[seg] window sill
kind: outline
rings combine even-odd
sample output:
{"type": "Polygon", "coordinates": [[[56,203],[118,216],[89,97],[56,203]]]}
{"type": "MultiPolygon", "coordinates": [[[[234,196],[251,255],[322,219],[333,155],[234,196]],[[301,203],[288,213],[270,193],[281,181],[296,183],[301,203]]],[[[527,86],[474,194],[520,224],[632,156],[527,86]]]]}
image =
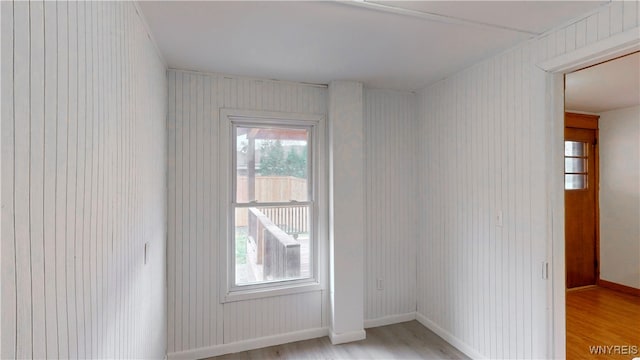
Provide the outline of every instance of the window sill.
{"type": "Polygon", "coordinates": [[[281,296],[301,293],[317,291],[323,290],[322,286],[315,280],[309,280],[311,281],[294,284],[290,284],[276,285],[264,288],[254,288],[243,290],[236,290],[227,292],[221,299],[221,303],[225,303],[249,300],[271,297],[281,296]]]}

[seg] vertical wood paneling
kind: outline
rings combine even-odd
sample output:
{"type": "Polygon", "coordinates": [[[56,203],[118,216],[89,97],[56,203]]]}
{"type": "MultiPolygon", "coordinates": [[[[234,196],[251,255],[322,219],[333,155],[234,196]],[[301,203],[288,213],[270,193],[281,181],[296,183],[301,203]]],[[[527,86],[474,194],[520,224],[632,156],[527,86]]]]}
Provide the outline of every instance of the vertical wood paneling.
{"type": "MultiPolygon", "coordinates": [[[[212,140],[216,138],[218,131],[219,113],[218,109],[223,106],[223,98],[222,83],[217,77],[209,77],[208,81],[210,82],[212,88],[211,99],[211,118],[212,118],[210,135],[212,140]]],[[[212,168],[211,181],[210,185],[212,204],[217,204],[222,200],[218,193],[219,185],[219,181],[221,174],[219,167],[220,161],[219,156],[216,156],[218,150],[216,142],[210,142],[210,151],[212,168]]],[[[210,306],[213,312],[210,317],[210,325],[213,331],[215,331],[210,343],[215,344],[220,344],[224,342],[224,326],[223,322],[218,320],[223,318],[224,310],[223,306],[210,306]]],[[[212,291],[211,299],[219,299],[219,285],[217,281],[220,267],[220,265],[210,266],[209,280],[212,291]]],[[[211,208],[213,219],[210,224],[212,240],[218,234],[221,218],[220,211],[220,207],[216,205],[211,208]]],[[[211,256],[215,259],[219,257],[219,244],[213,241],[212,246],[211,256]]],[[[261,97],[258,93],[257,98],[261,97]]]]}
{"type": "Polygon", "coordinates": [[[600,11],[598,14],[598,33],[597,37],[599,41],[600,40],[609,37],[610,33],[610,14],[611,6],[609,6],[606,11],[600,11]]]}
{"type": "Polygon", "coordinates": [[[56,216],[55,212],[56,190],[57,106],[57,39],[57,30],[56,3],[49,2],[44,4],[44,59],[45,63],[44,74],[44,120],[45,124],[43,144],[44,156],[43,214],[44,218],[44,261],[45,287],[46,341],[46,356],[58,357],[58,335],[56,289],[57,270],[56,265],[56,216]]]}
{"type": "MultiPolygon", "coordinates": [[[[105,287],[106,282],[105,265],[105,257],[107,240],[105,222],[106,217],[105,212],[105,191],[106,187],[105,178],[106,166],[105,157],[106,133],[105,129],[106,101],[102,100],[97,103],[98,113],[97,126],[98,156],[97,161],[99,165],[97,172],[97,183],[98,191],[97,200],[98,204],[96,220],[97,225],[96,244],[97,252],[96,256],[97,294],[97,302],[96,306],[97,312],[97,338],[96,349],[98,354],[103,353],[105,340],[104,325],[104,317],[106,305],[105,298],[106,298],[105,287]]],[[[104,59],[104,55],[106,50],[105,33],[105,21],[99,21],[97,28],[97,64],[97,87],[98,99],[106,99],[106,68],[104,59]]],[[[97,3],[96,10],[98,19],[103,19],[105,12],[105,8],[104,4],[97,3]]]]}
{"type": "Polygon", "coordinates": [[[69,67],[68,58],[68,3],[56,3],[56,7],[58,22],[58,31],[57,58],[58,62],[57,77],[57,130],[56,181],[56,264],[57,274],[56,278],[58,322],[58,345],[60,357],[70,357],[67,306],[66,302],[67,296],[67,289],[66,266],[67,262],[66,249],[67,240],[66,223],[66,198],[67,190],[66,181],[67,173],[68,97],[68,71],[69,67]]]}
{"type": "MultiPolygon", "coordinates": [[[[598,29],[599,16],[599,12],[586,18],[586,43],[588,44],[593,43],[598,40],[599,28],[598,29]]],[[[547,54],[551,56],[553,54],[547,54]]]]}
{"type": "Polygon", "coordinates": [[[2,291],[2,296],[0,303],[0,309],[2,313],[0,347],[0,358],[16,358],[17,324],[17,281],[15,230],[15,196],[14,192],[15,176],[15,144],[14,131],[15,127],[14,76],[14,63],[15,59],[14,48],[14,4],[10,2],[0,2],[1,12],[1,34],[0,45],[3,56],[0,66],[2,76],[0,101],[2,102],[1,112],[0,135],[1,174],[2,178],[0,192],[1,209],[0,216],[1,225],[0,242],[0,264],[2,291]]]}
{"type": "Polygon", "coordinates": [[[32,343],[33,335],[32,328],[31,259],[31,246],[29,226],[30,213],[29,172],[30,163],[29,154],[30,143],[29,138],[31,118],[30,105],[30,56],[29,39],[30,35],[29,22],[29,3],[14,3],[14,112],[15,165],[14,174],[14,210],[16,266],[17,318],[16,333],[17,331],[16,358],[32,357],[32,343]]]}
{"type": "Polygon", "coordinates": [[[610,11],[610,17],[609,21],[610,25],[609,33],[612,35],[621,32],[623,28],[623,20],[624,2],[622,1],[611,2],[610,11]]]}
{"type": "Polygon", "coordinates": [[[419,246],[418,263],[424,262],[432,268],[419,273],[418,312],[430,319],[471,348],[489,357],[508,357],[529,358],[534,355],[528,343],[531,332],[545,330],[532,328],[531,315],[544,316],[543,308],[533,309],[526,299],[534,296],[524,274],[533,272],[530,246],[544,246],[543,242],[532,244],[531,238],[525,235],[530,219],[545,213],[531,214],[528,210],[531,194],[530,188],[526,186],[527,166],[532,160],[528,142],[529,115],[522,112],[531,110],[519,99],[527,99],[530,90],[522,84],[530,76],[531,68],[524,66],[523,50],[516,50],[500,58],[472,68],[426,90],[421,95],[421,119],[425,122],[422,135],[429,140],[418,157],[424,159],[420,168],[421,189],[427,199],[420,203],[420,218],[428,219],[421,228],[427,246],[419,246]],[[504,225],[499,227],[495,221],[496,211],[503,211],[504,225]],[[436,298],[428,293],[443,294],[436,298]],[[429,133],[435,134],[436,139],[430,138],[429,133]]]}
{"type": "Polygon", "coordinates": [[[585,45],[586,41],[586,19],[584,19],[576,23],[576,48],[579,48],[585,45]]]}
{"type": "Polygon", "coordinates": [[[84,218],[85,179],[84,175],[86,168],[86,135],[85,131],[88,121],[86,114],[86,61],[85,50],[86,46],[85,17],[84,11],[86,3],[82,2],[76,7],[77,45],[77,95],[76,104],[77,108],[76,129],[76,181],[75,214],[71,214],[75,223],[75,267],[76,299],[78,346],[78,357],[86,358],[85,314],[84,269],[85,256],[84,251],[85,246],[84,227],[84,218]]]}
{"type": "MultiPolygon", "coordinates": [[[[161,357],[164,346],[143,335],[153,328],[164,328],[162,302],[153,302],[152,311],[136,284],[163,283],[161,250],[151,261],[158,271],[152,273],[140,263],[145,240],[155,240],[152,249],[163,249],[164,235],[151,237],[154,228],[164,228],[163,221],[151,208],[162,208],[164,194],[140,195],[150,176],[143,166],[158,155],[144,150],[163,142],[164,137],[144,137],[148,127],[164,127],[147,114],[164,108],[162,95],[152,88],[164,88],[166,79],[131,3],[18,3],[4,2],[2,16],[2,41],[3,55],[2,128],[2,357],[161,357]]],[[[544,197],[544,159],[536,146],[545,133],[541,124],[544,82],[530,57],[532,47],[545,49],[539,60],[565,53],[638,26],[637,2],[617,2],[588,17],[535,42],[477,66],[421,92],[419,134],[403,124],[413,118],[410,95],[367,91],[367,239],[366,318],[373,318],[411,310],[413,271],[418,271],[418,310],[468,345],[491,357],[535,357],[544,354],[544,317],[536,312],[544,306],[544,285],[537,277],[546,223],[544,197]],[[410,206],[416,187],[420,198],[418,226],[410,206]],[[421,159],[418,171],[411,166],[411,155],[417,147],[421,159]],[[504,211],[504,226],[494,224],[496,211],[504,211]],[[417,264],[402,259],[416,247],[417,264]],[[377,278],[383,278],[383,291],[375,289],[377,278]],[[407,240],[414,236],[423,239],[416,245],[407,240]]],[[[321,292],[219,305],[217,257],[218,214],[217,209],[217,122],[219,107],[322,113],[326,112],[326,90],[297,84],[177,72],[169,74],[168,198],[169,352],[326,325],[320,315],[327,306],[321,292]],[[276,316],[284,308],[294,310],[276,316]]],[[[161,175],[164,165],[152,162],[161,175]]]]}
{"type": "Polygon", "coordinates": [[[220,108],[232,108],[289,112],[326,113],[326,89],[307,85],[170,70],[168,74],[169,84],[169,109],[168,126],[169,130],[168,213],[168,298],[169,310],[168,353],[177,352],[281,333],[325,326],[321,317],[327,310],[323,292],[221,304],[218,292],[220,286],[218,208],[218,121],[220,108]],[[274,311],[281,311],[282,318],[276,325],[269,321],[274,311]],[[308,305],[298,305],[295,299],[306,301],[308,305]],[[283,312],[284,307],[291,311],[283,312]]]}
{"type": "MultiPolygon", "coordinates": [[[[203,205],[204,181],[203,173],[204,167],[204,146],[203,135],[204,121],[203,117],[204,107],[204,88],[203,84],[204,80],[202,77],[198,77],[195,82],[196,94],[196,123],[195,132],[196,136],[194,143],[196,147],[195,153],[196,167],[196,186],[193,190],[196,198],[196,213],[203,213],[203,205]]],[[[207,284],[203,281],[204,277],[204,261],[200,261],[196,263],[196,274],[195,283],[201,282],[202,286],[196,287],[196,307],[194,313],[196,317],[196,323],[194,341],[194,347],[202,347],[204,344],[203,337],[204,333],[203,324],[204,310],[203,303],[204,299],[203,294],[207,284]]],[[[203,228],[205,222],[203,218],[196,221],[196,238],[200,239],[204,238],[203,228]]],[[[199,253],[205,253],[203,250],[205,246],[204,242],[199,242],[195,248],[194,257],[199,253]]]]}
{"type": "Polygon", "coordinates": [[[322,294],[318,292],[311,292],[275,298],[258,299],[225,304],[224,320],[225,343],[303,330],[321,327],[321,314],[318,310],[322,305],[322,294]],[[262,310],[269,309],[269,311],[262,310]]]}
{"type": "Polygon", "coordinates": [[[546,161],[542,148],[547,131],[544,122],[539,120],[545,117],[545,75],[535,66],[540,62],[580,48],[637,26],[636,4],[621,2],[605,6],[598,12],[486,61],[422,90],[419,95],[418,140],[419,183],[417,265],[417,292],[418,312],[444,330],[474,353],[491,358],[538,358],[547,356],[548,327],[546,322],[547,284],[540,276],[540,263],[546,259],[547,214],[546,161]],[[503,225],[499,226],[496,222],[497,211],[503,212],[503,225]]]}
{"type": "Polygon", "coordinates": [[[55,2],[3,2],[2,21],[2,161],[2,358],[162,358],[165,352],[164,252],[165,160],[157,149],[165,146],[166,69],[151,46],[133,3],[55,2]],[[147,240],[156,249],[145,266],[143,247],[147,240]],[[160,290],[142,300],[137,287],[160,290]],[[151,190],[140,191],[142,182],[151,190]]]}
{"type": "MultiPolygon", "coordinates": [[[[88,72],[91,76],[90,84],[91,98],[91,110],[92,130],[90,134],[92,146],[91,192],[89,196],[91,210],[91,214],[89,222],[91,231],[89,235],[90,247],[89,283],[90,285],[90,313],[91,357],[97,357],[98,329],[97,317],[98,312],[97,283],[98,239],[97,241],[98,231],[97,221],[98,213],[98,182],[99,166],[98,161],[99,157],[98,145],[97,141],[98,137],[99,116],[98,107],[99,102],[98,91],[98,75],[99,69],[97,64],[98,60],[97,56],[98,46],[89,46],[91,55],[90,65],[92,69],[88,72]]],[[[96,44],[98,40],[97,33],[97,11],[95,3],[91,3],[90,10],[90,37],[88,41],[89,44],[96,44]]]]}
{"type": "Polygon", "coordinates": [[[623,30],[628,30],[639,25],[640,17],[639,13],[640,11],[640,4],[635,1],[624,1],[623,4],[623,30]]]}
{"type": "MultiPolygon", "coordinates": [[[[172,296],[175,296],[175,321],[173,325],[175,328],[175,349],[182,349],[182,320],[183,316],[182,285],[182,275],[183,271],[182,266],[182,252],[183,246],[182,241],[178,242],[172,239],[183,238],[182,222],[183,216],[182,196],[183,160],[182,155],[183,151],[182,126],[184,117],[182,113],[183,91],[183,83],[181,74],[175,73],[175,94],[176,132],[175,167],[176,185],[174,194],[169,193],[169,197],[175,197],[175,233],[173,238],[169,235],[169,243],[171,247],[175,247],[174,259],[175,267],[174,279],[175,289],[168,288],[168,294],[175,292],[172,296]]],[[[171,167],[167,170],[171,173],[171,167]]],[[[173,221],[169,218],[169,222],[173,221]]],[[[171,346],[168,350],[171,351],[171,346]]]]}
{"type": "MultiPolygon", "coordinates": [[[[167,117],[168,129],[168,169],[175,169],[176,163],[176,130],[177,126],[176,121],[176,74],[173,72],[168,72],[168,113],[167,117]]],[[[177,171],[168,171],[167,178],[167,190],[168,194],[167,203],[168,209],[167,222],[167,233],[169,238],[175,238],[176,234],[176,183],[177,171]]],[[[176,268],[175,258],[176,246],[175,241],[169,241],[167,245],[167,285],[168,289],[175,289],[176,284],[175,280],[176,268]]],[[[167,295],[167,307],[168,313],[167,320],[168,324],[175,324],[176,298],[175,292],[169,292],[167,295]]],[[[167,345],[169,350],[175,346],[175,326],[168,326],[167,331],[167,345]]]]}
{"type": "Polygon", "coordinates": [[[32,274],[31,281],[32,295],[33,357],[38,358],[46,357],[46,335],[44,277],[44,268],[43,197],[44,176],[43,171],[44,113],[44,11],[42,2],[30,3],[30,46],[31,50],[30,57],[30,109],[31,113],[30,126],[30,151],[29,185],[30,199],[29,208],[30,214],[31,268],[32,274]]]}
{"type": "Polygon", "coordinates": [[[369,320],[394,315],[408,313],[415,310],[416,264],[415,249],[417,210],[416,196],[417,186],[415,167],[415,137],[413,133],[417,119],[415,95],[411,93],[365,89],[364,99],[365,137],[365,195],[366,199],[365,230],[365,319],[369,320]],[[377,289],[377,279],[382,280],[382,290],[377,289]]]}
{"type": "MultiPolygon", "coordinates": [[[[214,262],[209,262],[203,261],[201,273],[203,285],[202,290],[202,295],[200,299],[203,310],[201,318],[202,322],[202,338],[198,346],[204,346],[209,343],[212,336],[211,321],[213,308],[209,306],[207,301],[212,293],[211,289],[215,285],[211,280],[211,269],[217,264],[214,262]]],[[[212,199],[211,186],[212,181],[208,182],[204,179],[211,179],[212,175],[212,161],[209,161],[213,145],[209,142],[202,141],[203,148],[201,153],[203,166],[202,181],[203,207],[202,212],[213,215],[212,208],[215,207],[216,202],[204,201],[207,199],[212,199]]],[[[211,92],[211,81],[207,78],[202,78],[203,85],[202,108],[201,120],[203,124],[202,133],[202,140],[211,138],[213,123],[210,117],[212,111],[211,92]]],[[[212,240],[215,236],[212,231],[212,221],[202,221],[203,231],[203,238],[212,240]]],[[[213,256],[212,250],[215,246],[215,242],[206,240],[203,244],[202,253],[206,256],[213,256]]]]}
{"type": "Polygon", "coordinates": [[[545,54],[543,58],[549,59],[586,46],[595,42],[634,28],[638,27],[638,3],[634,1],[614,1],[601,8],[598,12],[590,14],[564,27],[553,30],[547,33],[541,38],[533,40],[532,47],[536,47],[541,46],[545,54]]]}
{"type": "Polygon", "coordinates": [[[188,201],[189,205],[188,210],[188,235],[189,241],[187,249],[189,268],[185,273],[187,277],[188,283],[187,283],[189,294],[188,320],[191,325],[187,334],[189,348],[196,348],[196,340],[197,318],[201,316],[197,312],[197,288],[204,285],[196,286],[198,282],[197,264],[202,261],[196,261],[197,251],[200,244],[197,232],[199,218],[197,205],[198,189],[198,177],[197,179],[198,167],[197,161],[199,155],[197,149],[197,133],[199,126],[197,114],[197,102],[199,95],[197,87],[197,76],[190,76],[188,81],[189,91],[189,115],[188,154],[189,164],[188,201]]]}
{"type": "Polygon", "coordinates": [[[76,266],[78,259],[76,255],[76,248],[77,242],[75,209],[77,192],[76,186],[77,180],[77,145],[78,129],[77,125],[78,117],[77,111],[78,107],[78,55],[77,51],[78,41],[78,32],[77,28],[78,18],[77,10],[78,4],[70,2],[67,9],[68,21],[67,25],[68,31],[68,97],[67,140],[66,144],[67,150],[66,188],[67,198],[65,199],[66,237],[67,260],[66,264],[67,302],[66,300],[69,341],[69,356],[73,358],[78,357],[78,336],[77,329],[78,323],[77,310],[78,298],[76,290],[76,266]]]}

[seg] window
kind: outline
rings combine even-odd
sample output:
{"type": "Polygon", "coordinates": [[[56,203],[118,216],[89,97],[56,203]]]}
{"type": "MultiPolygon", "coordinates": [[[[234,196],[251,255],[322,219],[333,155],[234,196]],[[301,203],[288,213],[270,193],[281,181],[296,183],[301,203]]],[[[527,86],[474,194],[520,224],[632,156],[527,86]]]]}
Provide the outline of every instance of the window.
{"type": "Polygon", "coordinates": [[[565,141],[565,190],[578,190],[587,188],[587,172],[588,148],[587,143],[574,141],[565,141]]]}
{"type": "Polygon", "coordinates": [[[225,272],[227,277],[225,293],[225,300],[230,301],[236,298],[251,298],[275,290],[292,289],[317,284],[318,245],[318,170],[320,119],[316,116],[252,112],[227,110],[222,113],[223,134],[230,134],[230,141],[221,141],[223,161],[227,175],[223,191],[227,196],[223,209],[227,219],[224,237],[227,259],[225,272]]]}

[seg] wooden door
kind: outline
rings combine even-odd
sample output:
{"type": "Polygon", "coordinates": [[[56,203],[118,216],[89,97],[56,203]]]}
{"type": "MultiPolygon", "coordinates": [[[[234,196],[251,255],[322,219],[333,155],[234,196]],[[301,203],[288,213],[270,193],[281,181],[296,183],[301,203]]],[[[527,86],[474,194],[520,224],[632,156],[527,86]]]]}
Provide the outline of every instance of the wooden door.
{"type": "Polygon", "coordinates": [[[590,285],[595,285],[598,273],[596,205],[597,187],[596,148],[597,130],[573,128],[566,127],[565,132],[565,221],[566,283],[568,288],[590,285]]]}

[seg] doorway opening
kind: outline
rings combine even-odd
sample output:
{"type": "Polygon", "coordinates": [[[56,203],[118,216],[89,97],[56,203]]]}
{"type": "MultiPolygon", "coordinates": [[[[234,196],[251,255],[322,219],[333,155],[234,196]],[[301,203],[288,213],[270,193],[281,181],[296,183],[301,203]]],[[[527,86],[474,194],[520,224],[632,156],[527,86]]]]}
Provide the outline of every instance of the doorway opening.
{"type": "Polygon", "coordinates": [[[566,355],[568,359],[588,358],[594,356],[627,359],[640,356],[640,278],[640,141],[640,52],[636,52],[565,75],[564,182],[566,318],[566,355]]]}

